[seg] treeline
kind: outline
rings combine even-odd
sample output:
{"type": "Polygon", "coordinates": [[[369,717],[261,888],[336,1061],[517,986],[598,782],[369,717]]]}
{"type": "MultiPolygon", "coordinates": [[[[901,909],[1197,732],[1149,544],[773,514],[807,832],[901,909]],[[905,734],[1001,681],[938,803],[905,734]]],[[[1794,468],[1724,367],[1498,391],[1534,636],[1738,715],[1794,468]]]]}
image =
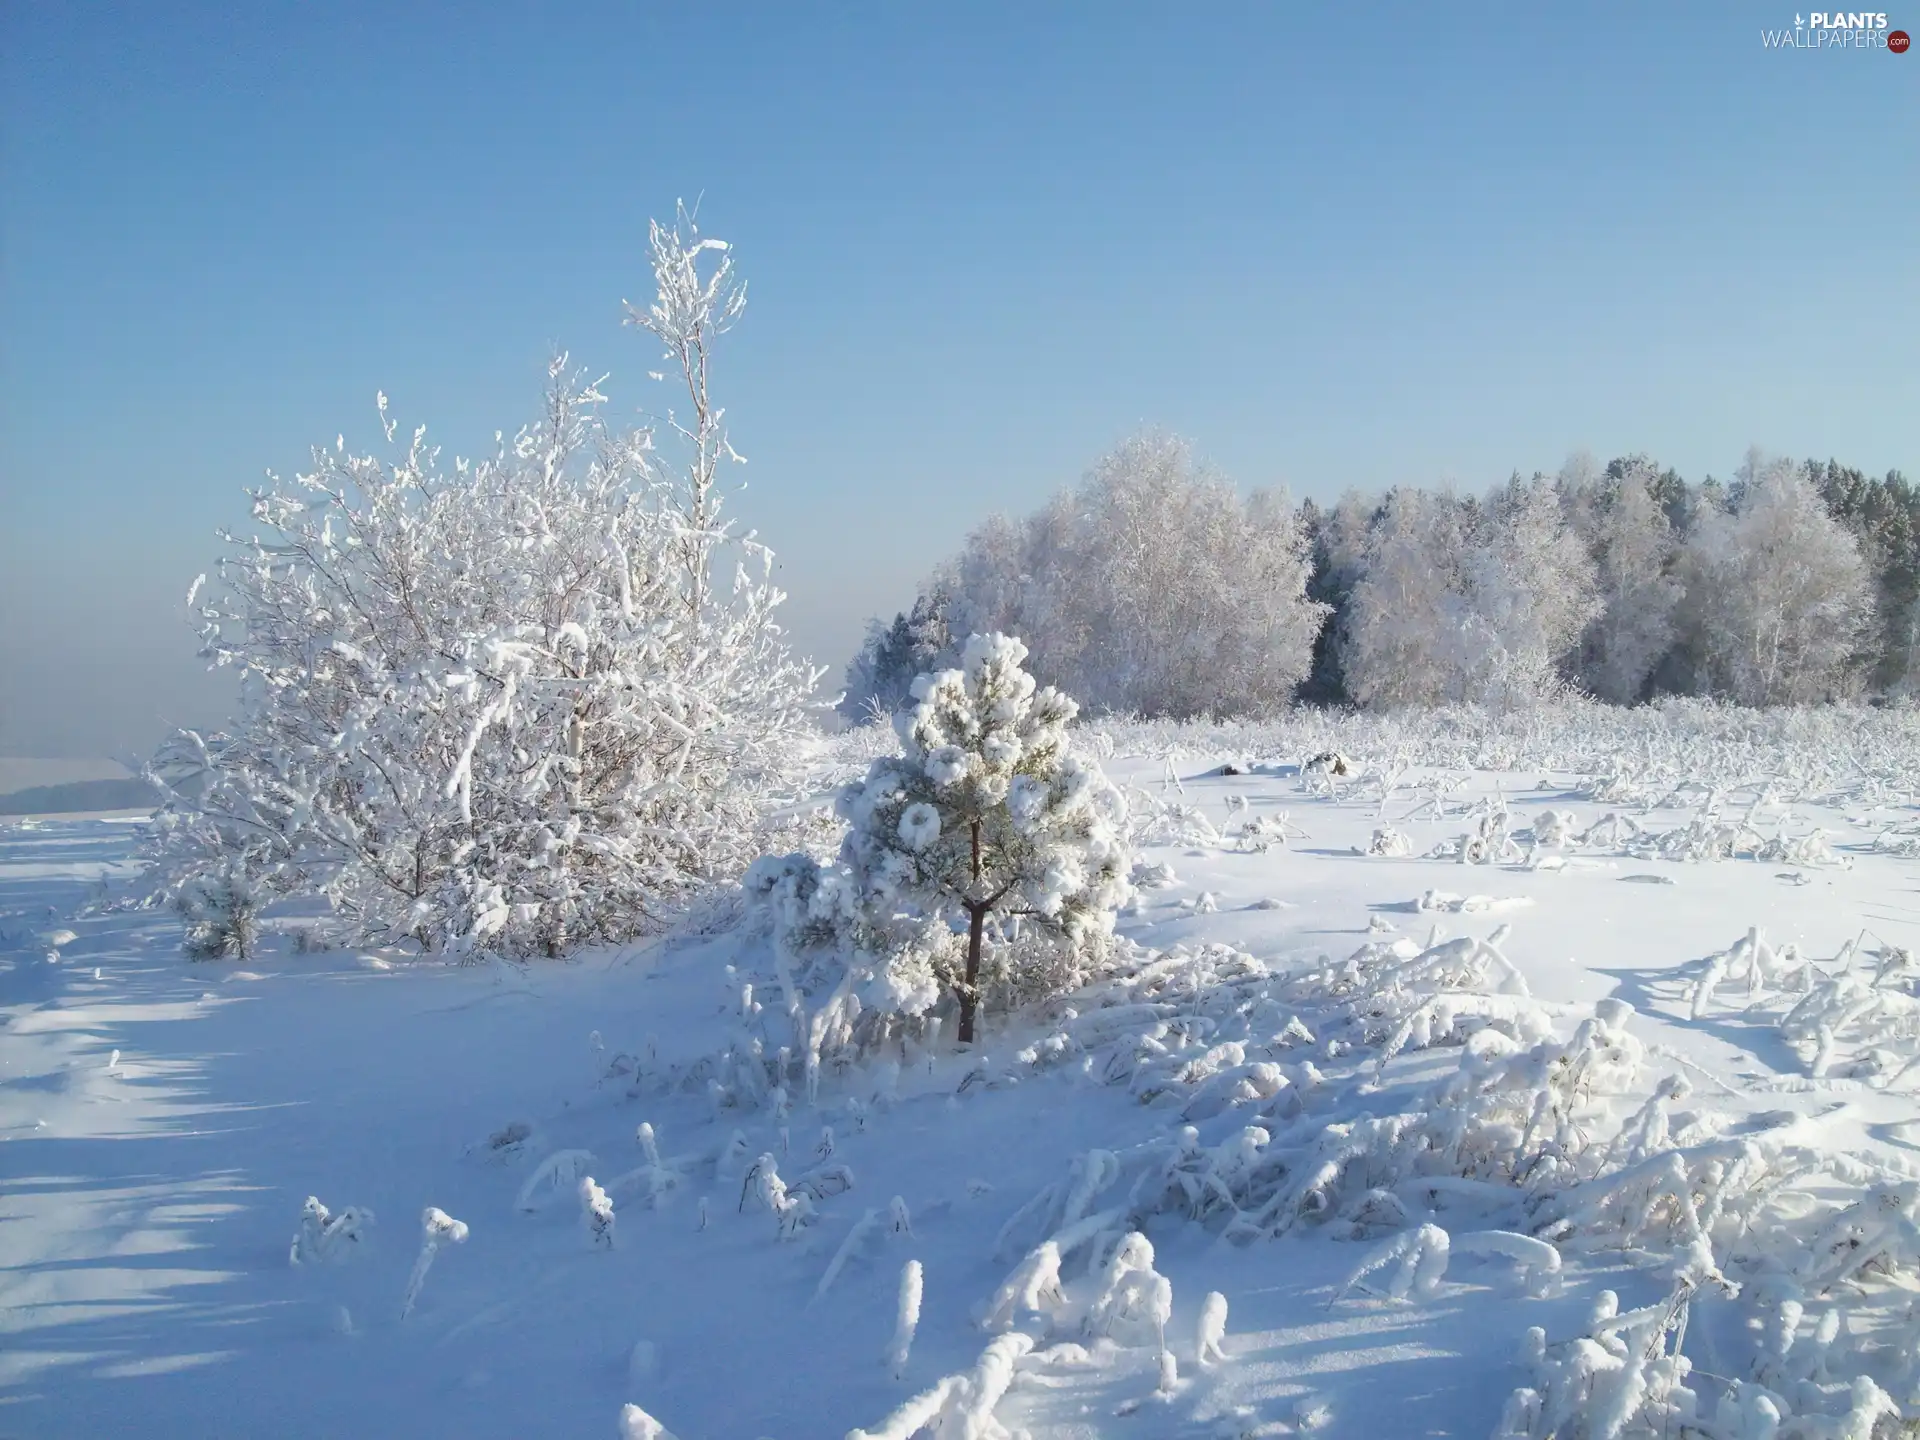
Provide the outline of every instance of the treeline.
{"type": "Polygon", "coordinates": [[[1897,471],[1877,479],[1833,461],[1792,462],[1751,452],[1730,480],[1689,481],[1640,454],[1511,479],[1482,497],[1404,486],[1377,497],[1351,492],[1330,507],[1267,490],[1245,497],[1174,438],[1154,433],[1127,441],[1032,516],[990,518],[922,585],[911,609],[874,624],[849,668],[841,712],[854,719],[898,709],[917,674],[947,666],[968,634],[996,629],[1023,637],[1036,674],[1097,710],[1167,717],[1270,715],[1296,702],[1387,708],[1460,702],[1512,707],[1577,692],[1622,705],[1670,694],[1715,696],[1754,706],[1907,695],[1920,677],[1920,492],[1897,471]]]}

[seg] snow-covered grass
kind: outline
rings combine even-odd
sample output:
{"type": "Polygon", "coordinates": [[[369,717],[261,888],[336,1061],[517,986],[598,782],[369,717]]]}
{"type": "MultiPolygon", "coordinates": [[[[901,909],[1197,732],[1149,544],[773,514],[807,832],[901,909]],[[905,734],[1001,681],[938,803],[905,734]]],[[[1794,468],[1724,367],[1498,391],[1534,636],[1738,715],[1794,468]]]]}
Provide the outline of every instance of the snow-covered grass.
{"type": "MultiPolygon", "coordinates": [[[[1742,712],[1691,705],[1627,713],[1577,705],[1525,715],[1303,716],[1261,727],[1087,726],[1081,739],[1130,795],[1138,892],[1109,965],[1079,992],[986,1024],[972,1052],[909,1040],[806,1086],[781,1083],[774,957],[751,926],[527,966],[455,967],[275,942],[246,961],[186,961],[173,916],[76,908],[128,879],[131,824],[41,821],[0,831],[0,1425],[27,1435],[620,1435],[624,1405],[683,1440],[1001,1433],[1060,1436],[1689,1434],[1724,1437],[1844,1434],[1915,1394],[1920,973],[1914,968],[1920,719],[1901,711],[1742,712]]],[[[869,736],[836,741],[842,774],[862,769],[869,736]]]]}

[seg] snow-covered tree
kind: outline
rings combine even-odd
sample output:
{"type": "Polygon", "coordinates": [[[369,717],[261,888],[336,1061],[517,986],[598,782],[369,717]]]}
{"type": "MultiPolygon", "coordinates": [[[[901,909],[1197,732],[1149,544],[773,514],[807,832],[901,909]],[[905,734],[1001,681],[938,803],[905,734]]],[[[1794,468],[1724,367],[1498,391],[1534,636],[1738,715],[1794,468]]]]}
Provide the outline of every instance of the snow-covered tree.
{"type": "Polygon", "coordinates": [[[198,603],[205,657],[241,673],[243,710],[224,736],[181,735],[152,767],[170,797],[153,831],[161,892],[179,895],[212,871],[240,873],[267,894],[323,894],[338,925],[356,940],[413,942],[427,949],[546,954],[643,930],[688,890],[750,861],[764,798],[784,783],[813,676],[790,658],[773,617],[783,597],[767,578],[771,555],[722,519],[721,465],[735,457],[708,387],[714,339],[737,319],[744,299],[724,244],[703,237],[684,212],[677,227],[652,227],[656,302],[633,319],[660,339],[687,403],[650,428],[618,433],[599,420],[600,388],[555,362],[544,418],[482,460],[445,466],[419,430],[388,459],[348,452],[343,441],[316,451],[312,473],[253,492],[254,531],[228,534],[218,580],[198,603]]]}
{"type": "Polygon", "coordinates": [[[1870,684],[1885,693],[1910,696],[1920,681],[1920,490],[1897,470],[1873,480],[1857,469],[1831,461],[1808,463],[1809,477],[1832,515],[1855,536],[1876,580],[1876,608],[1879,625],[1870,684]]]}
{"type": "Polygon", "coordinates": [[[1310,669],[1298,692],[1301,700],[1324,705],[1351,701],[1344,667],[1346,623],[1354,591],[1362,572],[1367,535],[1380,510],[1379,502],[1349,490],[1330,511],[1307,499],[1300,506],[1299,522],[1309,541],[1312,568],[1306,589],[1307,597],[1326,606],[1329,615],[1316,637],[1310,669]]]}
{"type": "Polygon", "coordinates": [[[1583,635],[1577,665],[1578,680],[1599,699],[1629,705],[1642,697],[1655,669],[1674,641],[1674,613],[1682,588],[1672,574],[1676,544],[1668,514],[1656,491],[1661,476],[1650,463],[1635,457],[1585,484],[1566,486],[1563,492],[1576,530],[1582,534],[1596,563],[1602,609],[1583,635]]]}
{"type": "Polygon", "coordinates": [[[1522,482],[1517,476],[1475,511],[1477,526],[1469,538],[1468,599],[1474,622],[1463,698],[1495,705],[1525,704],[1549,696],[1560,688],[1562,664],[1570,658],[1585,628],[1601,611],[1594,565],[1579,537],[1567,525],[1557,494],[1542,476],[1522,482]]]}
{"type": "Polygon", "coordinates": [[[1558,499],[1543,477],[1525,483],[1516,478],[1481,503],[1404,487],[1391,493],[1365,539],[1345,621],[1343,652],[1349,694],[1359,703],[1379,707],[1461,702],[1501,705],[1525,704],[1550,696],[1561,686],[1561,669],[1598,607],[1592,563],[1577,536],[1566,525],[1558,499]]]}
{"type": "Polygon", "coordinates": [[[1458,567],[1466,546],[1466,521],[1461,503],[1453,496],[1404,487],[1392,490],[1367,536],[1360,558],[1360,576],[1351,593],[1342,644],[1347,691],[1356,703],[1376,708],[1434,704],[1451,698],[1462,662],[1462,636],[1471,622],[1458,567]]]}
{"type": "Polygon", "coordinates": [[[1102,710],[1185,717],[1203,714],[1266,715],[1286,709],[1307,670],[1328,606],[1307,598],[1309,536],[1283,493],[1261,491],[1243,500],[1226,479],[1196,463],[1186,443],[1161,433],[1128,439],[1098,463],[1078,488],[1055,495],[1042,509],[1019,523],[997,516],[971,535],[960,555],[940,569],[924,593],[941,597],[949,634],[1017,632],[1030,647],[1035,674],[1102,710]]]}
{"type": "Polygon", "coordinates": [[[890,624],[872,621],[865,644],[848,665],[844,693],[837,709],[846,719],[856,721],[889,716],[910,703],[912,682],[921,674],[935,670],[953,642],[947,625],[945,597],[937,592],[918,596],[910,612],[899,613],[890,624]]]}
{"type": "MultiPolygon", "coordinates": [[[[961,1042],[973,1040],[989,926],[1021,919],[1075,947],[1097,945],[1110,933],[1114,912],[1129,894],[1123,799],[1096,765],[1071,754],[1067,726],[1078,708],[1056,689],[1039,687],[1022,666],[1027,652],[1020,640],[999,634],[973,635],[963,647],[960,668],[926,676],[916,683],[917,708],[897,718],[904,753],[874,761],[865,779],[846,788],[838,808],[850,826],[841,855],[871,907],[899,907],[966,925],[965,969],[955,980],[961,1042]]],[[[1020,938],[1011,935],[1000,948],[1015,967],[1022,963],[1020,938]]]]}
{"type": "Polygon", "coordinates": [[[1855,538],[1830,516],[1802,466],[1752,457],[1743,469],[1730,511],[1707,513],[1697,525],[1681,557],[1684,622],[1695,663],[1709,688],[1744,705],[1811,704],[1851,693],[1860,685],[1864,645],[1871,635],[1874,616],[1871,578],[1855,538]]]}

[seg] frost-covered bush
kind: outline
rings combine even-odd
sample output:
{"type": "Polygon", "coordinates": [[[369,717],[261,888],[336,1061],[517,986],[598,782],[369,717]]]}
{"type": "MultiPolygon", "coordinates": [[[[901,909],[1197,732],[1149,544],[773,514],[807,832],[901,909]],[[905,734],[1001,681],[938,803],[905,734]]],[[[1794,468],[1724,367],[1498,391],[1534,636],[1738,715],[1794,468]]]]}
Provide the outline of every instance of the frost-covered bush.
{"type": "Polygon", "coordinates": [[[1692,1019],[1706,1017],[1717,1001],[1739,1003],[1750,1015],[1776,1009],[1779,1032],[1802,1059],[1811,1078],[1866,1079],[1888,1089],[1920,1067],[1920,971],[1910,950],[1883,942],[1875,949],[1851,939],[1831,961],[1812,962],[1790,941],[1775,948],[1755,926],[1731,946],[1702,960],[1689,997],[1692,1019]]]}
{"type": "Polygon", "coordinates": [[[365,1238],[375,1219],[373,1212],[362,1207],[348,1206],[336,1213],[332,1211],[316,1197],[309,1196],[303,1205],[300,1227],[290,1244],[289,1263],[295,1267],[320,1262],[338,1262],[353,1254],[365,1238]]]}
{"type": "Polygon", "coordinates": [[[619,1440],[677,1440],[676,1436],[661,1423],[637,1404],[629,1402],[623,1405],[619,1420],[620,1430],[619,1440]]]}
{"type": "MultiPolygon", "coordinates": [[[[1107,1288],[1132,1294],[1128,1310],[1151,1317],[1156,1301],[1131,1232],[1180,1219],[1244,1244],[1310,1232],[1378,1245],[1358,1259],[1348,1285],[1423,1304],[1462,1256],[1516,1271],[1526,1298],[1559,1294],[1565,1254],[1644,1267],[1672,1291],[1667,1302],[1624,1314],[1604,1295],[1584,1335],[1552,1345],[1540,1330],[1524,1356],[1535,1381],[1510,1398],[1501,1436],[1867,1437],[1920,1378],[1911,1285],[1920,1281],[1920,1182],[1883,1156],[1835,1150],[1820,1119],[1687,1108],[1688,1081],[1656,1071],[1626,1003],[1608,998],[1582,1018],[1531,999],[1494,934],[1367,943],[1346,959],[1300,968],[1260,960],[1222,945],[1155,953],[1122,946],[1100,979],[1075,992],[1048,1034],[984,1074],[989,1086],[1063,1064],[1190,1122],[1126,1148],[1085,1151],[1006,1220],[995,1253],[1021,1259],[980,1314],[991,1329],[1015,1323],[1030,1331],[1092,1321],[1107,1288]],[[1719,1357],[1708,1386],[1696,1389],[1681,1345],[1694,1296],[1712,1295],[1719,1357]]],[[[1803,1042],[1837,1021],[1866,1048],[1847,1070],[1862,1075],[1916,1050],[1907,951],[1850,944],[1837,961],[1813,965],[1754,931],[1730,948],[1702,1003],[1721,985],[1749,987],[1747,1014],[1777,1004],[1790,1037],[1803,1042]]],[[[1831,1057],[1848,1047],[1835,1035],[1817,1043],[1831,1057]]]]}
{"type": "Polygon", "coordinates": [[[184,922],[183,952],[195,960],[248,959],[259,942],[261,897],[257,886],[247,877],[244,863],[227,863],[183,879],[173,894],[173,906],[184,922]]]}
{"type": "Polygon", "coordinates": [[[193,593],[206,659],[241,676],[242,708],[227,734],[177,736],[150,766],[167,799],[151,831],[160,892],[188,896],[210,876],[240,873],[267,895],[324,895],[337,929],[357,940],[412,943],[429,950],[548,954],[646,929],[693,888],[742,869],[753,854],[764,798],[785,785],[812,676],[790,659],[773,616],[782,596],[767,578],[770,555],[723,520],[721,469],[736,459],[708,385],[713,342],[738,318],[745,296],[723,243],[701,237],[683,214],[678,228],[653,227],[654,302],[631,317],[663,344],[682,400],[655,429],[617,431],[600,420],[601,390],[556,361],[544,416],[480,461],[445,464],[419,430],[389,458],[350,453],[342,442],[316,451],[312,472],[253,493],[253,529],[228,533],[216,583],[193,593]]]}
{"type": "Polygon", "coordinates": [[[616,1244],[616,1215],[610,1195],[590,1176],[583,1176],[580,1181],[577,1192],[581,1208],[582,1226],[588,1235],[590,1243],[596,1248],[613,1249],[616,1244]]]}
{"type": "Polygon", "coordinates": [[[942,997],[963,960],[962,941],[939,919],[901,913],[891,905],[872,904],[849,869],[803,854],[764,857],[751,867],[742,884],[767,916],[774,957],[784,991],[783,1004],[794,1013],[798,1046],[804,1051],[811,1044],[806,1023],[798,1018],[801,994],[830,994],[842,988],[864,1010],[907,1016],[925,1015],[942,997]]]}
{"type": "Polygon", "coordinates": [[[898,1287],[895,1328],[883,1358],[895,1380],[903,1378],[920,1318],[923,1292],[923,1267],[918,1259],[910,1259],[903,1266],[898,1287]]]}
{"type": "Polygon", "coordinates": [[[1203,1369],[1227,1359],[1224,1347],[1228,1314],[1228,1302],[1222,1292],[1212,1291],[1205,1295],[1197,1324],[1195,1345],[1196,1363],[1203,1369]]]}
{"type": "Polygon", "coordinates": [[[441,1246],[446,1243],[463,1244],[469,1236],[469,1228],[465,1222],[455,1219],[437,1207],[429,1206],[421,1213],[422,1245],[409,1276],[401,1310],[402,1320],[410,1316],[415,1307],[426,1277],[441,1246]]]}
{"type": "Polygon", "coordinates": [[[1033,1350],[1033,1337],[1017,1331],[997,1336],[986,1346],[972,1370],[943,1377],[930,1388],[904,1403],[871,1430],[857,1428],[848,1432],[847,1440],[911,1440],[928,1435],[937,1440],[1009,1440],[1011,1433],[994,1418],[994,1410],[1015,1379],[1016,1367],[1033,1350]]]}
{"type": "MultiPolygon", "coordinates": [[[[1016,987],[1032,952],[1051,939],[1076,956],[1103,942],[1129,893],[1124,801],[1096,764],[1072,754],[1067,727],[1077,711],[1073,702],[1052,688],[1040,688],[1022,666],[1027,649],[1018,639],[996,634],[972,636],[964,648],[960,666],[916,681],[917,707],[897,722],[904,753],[875,761],[865,779],[844,791],[838,809],[850,826],[841,855],[866,908],[965,924],[967,939],[963,967],[953,983],[959,1003],[958,1039],[973,1040],[991,921],[1002,931],[994,956],[1016,987]]],[[[1056,989],[1071,961],[1044,982],[1056,989]]]]}

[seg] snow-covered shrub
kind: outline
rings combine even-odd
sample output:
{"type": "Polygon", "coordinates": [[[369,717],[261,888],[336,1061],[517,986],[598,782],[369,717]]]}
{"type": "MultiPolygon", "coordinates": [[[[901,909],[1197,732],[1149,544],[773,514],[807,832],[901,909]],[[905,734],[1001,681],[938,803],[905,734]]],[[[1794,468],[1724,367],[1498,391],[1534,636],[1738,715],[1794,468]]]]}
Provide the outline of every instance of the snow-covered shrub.
{"type": "Polygon", "coordinates": [[[1172,1311],[1172,1282],[1154,1269],[1154,1248],[1144,1235],[1131,1231],[1123,1237],[1101,1272],[1098,1291],[1087,1310],[1084,1327],[1088,1335],[1113,1338],[1124,1344],[1149,1346],[1165,1354],[1165,1333],[1172,1311]]]}
{"type": "Polygon", "coordinates": [[[1375,829],[1371,837],[1366,852],[1369,856],[1383,858],[1397,858],[1409,856],[1413,853],[1413,842],[1409,836],[1390,826],[1375,829]]]}
{"type": "Polygon", "coordinates": [[[583,1176],[579,1182],[578,1193],[582,1216],[582,1224],[595,1248],[613,1249],[616,1242],[616,1216],[611,1198],[592,1176],[583,1176]]]}
{"type": "Polygon", "coordinates": [[[1562,1268],[1562,1257],[1555,1246],[1538,1238],[1509,1231],[1489,1230],[1456,1234],[1451,1237],[1451,1252],[1457,1254],[1498,1255],[1513,1261],[1518,1268],[1522,1282],[1528,1293],[1538,1297],[1551,1296],[1558,1290],[1562,1268]]]}
{"type": "Polygon", "coordinates": [[[1577,818],[1571,811],[1545,809],[1536,815],[1530,828],[1533,843],[1536,848],[1563,850],[1581,841],[1577,818]]]}
{"type": "Polygon", "coordinates": [[[917,707],[897,722],[904,753],[874,762],[864,780],[846,788],[839,805],[850,827],[841,854],[869,910],[904,910],[927,919],[964,921],[968,937],[963,970],[951,978],[960,1006],[958,1039],[972,1042],[991,921],[1000,934],[994,950],[1009,989],[1025,988],[1032,971],[1048,965],[1043,988],[1061,988],[1080,956],[1103,943],[1129,891],[1124,802],[1096,764],[1071,754],[1067,726],[1077,707],[1053,689],[1040,689],[1022,667],[1026,646],[1006,635],[975,635],[964,648],[961,667],[916,681],[917,707]]]}
{"type": "Polygon", "coordinates": [[[1873,949],[1850,939],[1832,961],[1812,962],[1791,941],[1775,948],[1757,926],[1730,947],[1705,959],[1690,994],[1691,1018],[1703,1018],[1724,993],[1738,986],[1748,1012],[1776,1009],[1779,1032],[1799,1055],[1813,1078],[1869,1078],[1887,1088],[1920,1064],[1920,998],[1914,992],[1917,975],[1911,951],[1884,943],[1873,949]]]}
{"type": "Polygon", "coordinates": [[[1393,1268],[1384,1291],[1377,1292],[1391,1299],[1402,1300],[1412,1295],[1422,1299],[1431,1298],[1447,1272],[1450,1250],[1450,1236],[1437,1225],[1426,1224],[1403,1233],[1370,1253],[1350,1275],[1338,1293],[1341,1298],[1357,1288],[1372,1289],[1364,1283],[1378,1271],[1393,1268]]]}
{"type": "Polygon", "coordinates": [[[980,1318],[982,1328],[992,1332],[1009,1329],[1023,1315],[1048,1314],[1064,1305],[1060,1274],[1062,1258],[1058,1244],[1050,1239],[1033,1249],[1001,1284],[980,1318]]]}
{"type": "Polygon", "coordinates": [[[894,1379],[903,1379],[920,1316],[923,1292],[923,1272],[920,1260],[911,1259],[903,1266],[898,1289],[895,1329],[886,1351],[885,1360],[894,1379]]]}
{"type": "Polygon", "coordinates": [[[1872,1185],[1864,1196],[1841,1209],[1807,1242],[1796,1268],[1796,1278],[1814,1294],[1827,1294],[1840,1287],[1854,1285],[1861,1276],[1911,1272],[1920,1259],[1920,1227],[1915,1224],[1916,1206],[1920,1206],[1920,1185],[1905,1183],[1872,1185]]]}
{"type": "Polygon", "coordinates": [[[1503,804],[1488,804],[1476,818],[1472,829],[1443,847],[1437,854],[1456,859],[1462,864],[1485,865],[1517,863],[1526,857],[1512,835],[1512,816],[1503,804]]]}
{"type": "Polygon", "coordinates": [[[903,1404],[871,1430],[857,1428],[848,1432],[847,1440],[914,1440],[926,1434],[936,1440],[1009,1440],[1009,1433],[992,1414],[1015,1378],[1017,1364],[1033,1349],[1033,1337],[1017,1331],[997,1336],[986,1345],[972,1371],[944,1377],[933,1386],[903,1404]]]}
{"type": "MultiPolygon", "coordinates": [[[[779,1175],[777,1161],[770,1153],[762,1153],[743,1178],[741,1200],[738,1208],[745,1209],[749,1197],[775,1217],[778,1238],[792,1240],[817,1217],[815,1201],[823,1193],[822,1176],[804,1177],[790,1187],[779,1175]]],[[[831,1193],[837,1193],[851,1186],[849,1181],[832,1185],[831,1193]]]]}
{"type": "Polygon", "coordinates": [[[675,1435],[639,1405],[629,1402],[621,1408],[619,1440],[676,1440],[675,1435]]]}
{"type": "Polygon", "coordinates": [[[521,1186],[515,1201],[516,1210],[529,1213],[539,1210],[561,1192],[575,1189],[579,1180],[586,1176],[595,1159],[591,1152],[581,1149],[563,1149],[544,1157],[529,1174],[521,1186]]]}
{"type": "Polygon", "coordinates": [[[289,1263],[295,1267],[314,1262],[337,1262],[351,1255],[374,1223],[374,1212],[362,1207],[349,1206],[335,1214],[316,1197],[309,1196],[303,1205],[300,1228],[290,1246],[289,1263]]]}
{"type": "Polygon", "coordinates": [[[659,1208],[667,1194],[679,1186],[684,1178],[687,1162],[681,1160],[667,1161],[662,1158],[654,1128],[650,1123],[644,1122],[636,1130],[636,1141],[641,1147],[643,1162],[640,1166],[609,1181],[605,1189],[610,1193],[636,1192],[642,1208],[659,1208]]]}
{"type": "Polygon", "coordinates": [[[1816,828],[1804,836],[1789,837],[1783,829],[1773,839],[1759,848],[1755,859],[1792,865],[1846,869],[1852,867],[1850,858],[1837,854],[1833,849],[1824,830],[1816,828]]]}
{"type": "Polygon", "coordinates": [[[1515,1261],[1530,1295],[1549,1295],[1556,1288],[1563,1261],[1554,1245],[1525,1234],[1496,1230],[1450,1234],[1435,1224],[1424,1224],[1405,1232],[1371,1252],[1350,1275],[1336,1298],[1343,1297],[1357,1288],[1372,1291],[1368,1278],[1392,1266],[1384,1291],[1373,1292],[1395,1300],[1432,1298],[1447,1273],[1451,1257],[1456,1254],[1498,1255],[1515,1261]]]}
{"type": "Polygon", "coordinates": [[[1285,810],[1266,816],[1248,817],[1232,832],[1237,849],[1250,853],[1264,853],[1277,845],[1284,846],[1294,840],[1307,838],[1305,831],[1293,823],[1285,810]]]}
{"type": "Polygon", "coordinates": [[[461,1244],[468,1238],[469,1228],[466,1223],[455,1219],[436,1207],[429,1206],[422,1213],[422,1246],[409,1276],[401,1310],[401,1319],[406,1319],[413,1311],[427,1275],[442,1243],[461,1244]]]}
{"type": "Polygon", "coordinates": [[[1224,1341],[1228,1316],[1228,1303],[1222,1292],[1212,1291],[1205,1295],[1197,1324],[1195,1348],[1197,1365],[1203,1368],[1225,1361],[1224,1341]]]}
{"type": "Polygon", "coordinates": [[[323,895],[337,931],[357,940],[412,943],[429,950],[548,954],[646,929],[695,888],[742,869],[753,854],[765,798],[786,786],[812,675],[790,659],[773,616],[782,596],[767,578],[770,554],[721,519],[721,468],[736,459],[708,385],[711,345],[736,320],[745,297],[724,244],[700,236],[683,213],[679,227],[653,227],[654,304],[630,314],[662,343],[689,407],[654,431],[614,432],[598,419],[601,390],[555,361],[545,415],[485,459],[446,466],[417,430],[391,460],[322,447],[310,473],[253,493],[253,530],[229,533],[216,584],[193,592],[206,659],[241,676],[242,707],[228,734],[176,736],[149,768],[166,798],[149,836],[159,894],[188,895],[208,877],[240,871],[267,895],[323,895]]]}
{"type": "Polygon", "coordinates": [[[258,945],[261,898],[258,887],[247,878],[244,864],[231,863],[214,866],[206,872],[184,879],[173,894],[173,906],[184,922],[183,950],[189,959],[248,959],[258,945]]]}
{"type": "Polygon", "coordinates": [[[858,1050],[881,1037],[860,1032],[901,1019],[925,1016],[943,998],[962,961],[961,941],[940,916],[908,914],[862,895],[853,871],[803,854],[763,857],[749,869],[743,887],[768,918],[773,954],[796,1050],[812,1072],[835,1031],[845,1029],[858,1050]],[[808,1016],[803,997],[823,995],[827,1000],[808,1016]]]}
{"type": "Polygon", "coordinates": [[[1687,1429],[1745,1438],[1760,1431],[1707,1431],[1699,1427],[1698,1396],[1685,1385],[1691,1366],[1679,1350],[1679,1331],[1684,1329],[1686,1292],[1677,1292],[1672,1302],[1620,1315],[1613,1291],[1602,1291],[1596,1304],[1585,1336],[1551,1345],[1542,1327],[1529,1329],[1522,1354],[1533,1370],[1534,1385],[1515,1392],[1506,1405],[1496,1439],[1563,1437],[1567,1440],[1623,1440],[1626,1436],[1681,1434],[1687,1429]]]}

